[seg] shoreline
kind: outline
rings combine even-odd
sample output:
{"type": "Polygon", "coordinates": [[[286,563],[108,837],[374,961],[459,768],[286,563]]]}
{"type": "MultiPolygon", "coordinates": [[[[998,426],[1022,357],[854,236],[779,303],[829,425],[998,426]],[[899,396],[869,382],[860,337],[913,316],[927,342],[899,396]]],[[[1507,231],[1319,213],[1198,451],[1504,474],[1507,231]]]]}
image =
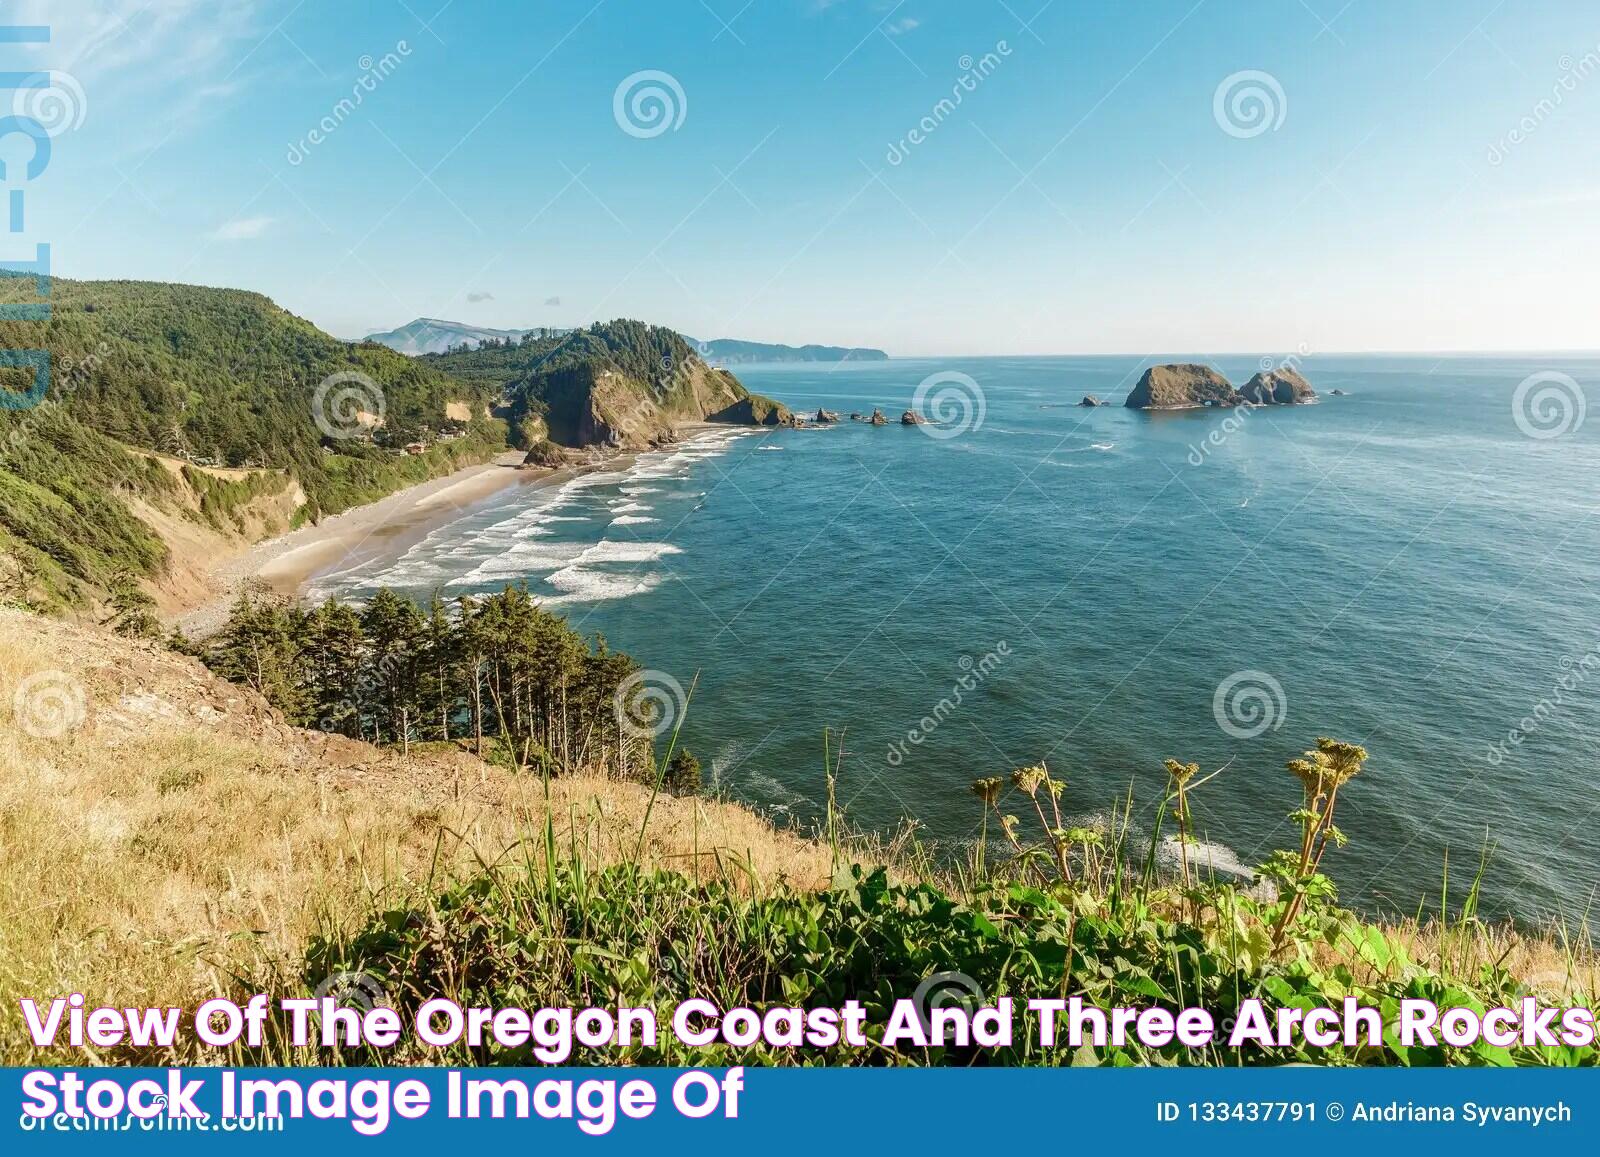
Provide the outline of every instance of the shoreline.
{"type": "Polygon", "coordinates": [[[278,594],[297,598],[313,579],[337,567],[356,566],[402,552],[476,503],[514,486],[545,486],[615,461],[615,454],[584,463],[555,468],[522,466],[523,452],[507,451],[486,462],[399,490],[375,502],[356,507],[255,544],[213,565],[209,574],[215,592],[204,601],[170,618],[169,623],[193,638],[205,638],[219,630],[242,587],[258,580],[278,594]]]}
{"type": "MultiPolygon", "coordinates": [[[[580,452],[585,458],[556,468],[523,466],[524,452],[508,450],[485,462],[399,490],[375,502],[326,517],[319,522],[256,543],[212,565],[208,575],[214,592],[203,601],[165,619],[167,627],[176,627],[192,639],[203,639],[219,631],[242,588],[257,580],[279,595],[297,599],[313,580],[336,569],[354,568],[384,558],[395,558],[435,530],[461,515],[467,508],[511,487],[558,485],[586,473],[627,464],[638,450],[596,448],[580,452]]],[[[678,425],[674,431],[684,441],[709,431],[730,429],[727,423],[693,422],[678,425]]]]}

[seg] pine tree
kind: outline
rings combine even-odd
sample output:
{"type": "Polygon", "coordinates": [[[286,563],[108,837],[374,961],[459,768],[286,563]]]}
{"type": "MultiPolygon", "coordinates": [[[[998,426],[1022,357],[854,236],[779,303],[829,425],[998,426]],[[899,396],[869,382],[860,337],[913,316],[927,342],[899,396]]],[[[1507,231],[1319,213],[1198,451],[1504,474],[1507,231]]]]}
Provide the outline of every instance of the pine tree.
{"type": "Polygon", "coordinates": [[[308,708],[322,729],[362,737],[365,733],[363,720],[370,712],[370,689],[365,686],[365,643],[360,616],[351,608],[337,600],[330,600],[308,617],[305,667],[308,673],[308,708]]]}
{"type": "Polygon", "coordinates": [[[287,716],[298,721],[304,717],[305,695],[300,664],[300,648],[297,638],[301,621],[292,609],[260,591],[246,588],[239,596],[214,649],[214,663],[226,676],[253,688],[287,716]]]}
{"type": "Polygon", "coordinates": [[[484,720],[484,673],[487,661],[487,649],[481,623],[481,611],[478,602],[470,596],[462,596],[458,599],[457,658],[466,681],[468,705],[470,711],[475,753],[481,758],[483,754],[484,720]]]}
{"type": "MultiPolygon", "coordinates": [[[[372,676],[381,717],[387,725],[387,734],[401,743],[403,751],[408,753],[412,726],[419,716],[421,696],[418,676],[420,664],[423,629],[422,617],[415,604],[387,589],[382,589],[373,596],[361,615],[361,625],[371,649],[372,676]]],[[[379,736],[385,733],[380,725],[379,736]]]]}
{"type": "Polygon", "coordinates": [[[662,786],[672,794],[681,796],[698,794],[702,787],[702,766],[700,760],[685,748],[679,748],[674,754],[669,762],[663,777],[662,786]]]}
{"type": "Polygon", "coordinates": [[[138,638],[156,638],[160,636],[161,625],[155,613],[156,603],[154,598],[146,592],[135,577],[129,574],[119,574],[110,581],[107,602],[107,613],[101,620],[101,625],[109,626],[119,635],[138,638]]]}
{"type": "MultiPolygon", "coordinates": [[[[590,643],[562,619],[539,607],[523,584],[480,599],[463,596],[452,606],[435,595],[424,614],[414,603],[390,590],[379,590],[360,612],[335,600],[308,612],[256,588],[242,592],[223,631],[201,657],[224,676],[257,689],[293,721],[409,749],[412,739],[449,739],[462,712],[480,756],[487,736],[496,737],[520,769],[586,770],[654,782],[657,770],[651,736],[619,723],[616,698],[621,684],[640,668],[629,656],[610,650],[602,636],[590,643]]],[[[690,791],[698,780],[698,763],[676,761],[672,790],[690,791]]]]}
{"type": "Polygon", "coordinates": [[[458,668],[458,655],[461,644],[461,632],[453,621],[441,597],[436,591],[431,599],[423,636],[423,689],[428,711],[436,712],[440,738],[445,741],[450,740],[450,720],[455,711],[461,678],[458,668]]]}

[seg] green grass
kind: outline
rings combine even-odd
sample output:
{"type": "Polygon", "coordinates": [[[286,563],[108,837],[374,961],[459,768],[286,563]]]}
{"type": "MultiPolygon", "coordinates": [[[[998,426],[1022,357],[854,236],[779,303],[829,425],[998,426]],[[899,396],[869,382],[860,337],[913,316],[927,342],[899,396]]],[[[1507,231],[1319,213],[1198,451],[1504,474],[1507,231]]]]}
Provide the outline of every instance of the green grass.
{"type": "MultiPolygon", "coordinates": [[[[1183,1048],[1040,1049],[1024,1005],[1031,996],[1080,995],[1097,1006],[1203,1006],[1225,1025],[1245,998],[1260,998],[1269,1008],[1335,1005],[1346,996],[1391,1012],[1404,997],[1483,1009],[1516,1002],[1528,989],[1503,971],[1485,965],[1475,976],[1449,976],[1410,964],[1380,928],[1347,916],[1334,933],[1351,962],[1318,966],[1313,953],[1273,956],[1263,911],[1228,885],[1213,894],[1213,918],[1198,923],[1161,914],[1161,897],[1050,892],[1023,884],[992,885],[959,897],[928,883],[894,883],[883,870],[850,869],[826,892],[805,895],[782,889],[754,897],[734,879],[697,883],[680,874],[618,867],[594,875],[568,859],[549,877],[538,864],[485,872],[422,903],[379,913],[354,935],[324,938],[311,945],[303,982],[308,991],[334,972],[362,972],[379,978],[397,1007],[412,1011],[426,998],[445,994],[464,1006],[585,1007],[652,1006],[664,1024],[673,1005],[694,995],[726,1007],[835,1007],[857,998],[880,1030],[895,999],[910,997],[927,977],[954,972],[971,978],[986,997],[1014,996],[1020,1012],[1015,1044],[1003,1049],[827,1050],[689,1048],[663,1032],[657,1047],[585,1053],[571,1059],[576,1064],[1047,1064],[1277,1064],[1293,1061],[1338,1064],[1596,1064],[1594,1049],[1401,1049],[1393,1040],[1380,1049],[1190,1050],[1183,1048]]],[[[403,1048],[397,1053],[315,1057],[347,1063],[536,1064],[527,1050],[451,1048],[438,1052],[403,1048]]]]}
{"type": "MultiPolygon", "coordinates": [[[[1336,1007],[1347,997],[1381,1011],[1388,1026],[1405,998],[1484,1011],[1535,996],[1546,1004],[1588,1004],[1593,988],[1593,953],[1585,933],[1578,947],[1543,938],[1543,975],[1515,975],[1500,932],[1477,922],[1475,880],[1457,914],[1427,928],[1375,922],[1339,907],[1333,882],[1312,866],[1331,827],[1330,790],[1354,779],[1366,752],[1326,740],[1289,767],[1307,784],[1308,807],[1297,812],[1303,852],[1274,855],[1254,887],[1206,874],[1184,859],[1181,872],[1156,865],[1166,815],[1177,813],[1180,838],[1187,825],[1186,796],[1205,783],[1180,764],[1148,838],[1135,839],[1131,795],[1105,830],[1067,829],[1051,821],[1059,784],[1042,768],[1019,769],[1011,783],[1035,805],[1046,840],[1032,846],[1016,817],[997,810],[1004,797],[993,778],[974,785],[985,809],[995,809],[1012,855],[999,856],[980,841],[964,864],[933,875],[916,855],[924,878],[862,866],[846,847],[843,821],[830,806],[825,830],[838,864],[831,888],[811,893],[753,878],[732,858],[703,880],[626,864],[594,873],[574,848],[558,848],[550,820],[519,862],[494,865],[435,894],[379,909],[356,929],[328,928],[308,946],[302,976],[252,978],[260,991],[313,990],[329,975],[360,972],[376,979],[395,1006],[410,1014],[426,999],[443,995],[466,1007],[653,1007],[663,1028],[656,1045],[576,1054],[568,1063],[688,1065],[1255,1065],[1300,1062],[1339,1065],[1597,1065],[1600,1049],[1561,1047],[1403,1047],[1391,1026],[1381,1046],[1229,1048],[1225,1032],[1245,1000],[1257,999],[1270,1009],[1336,1007]],[[1015,998],[1018,1018],[1012,1045],[998,1049],[843,1047],[826,1049],[687,1047],[665,1031],[674,1005],[695,996],[722,1007],[836,1007],[856,999],[867,1009],[868,1041],[877,1041],[897,999],[912,997],[931,979],[962,997],[1015,998]],[[1097,1007],[1205,1007],[1220,1027],[1221,1042],[1209,1046],[1041,1048],[1029,998],[1073,996],[1097,1007]]],[[[536,1064],[529,1049],[451,1047],[439,1052],[403,1045],[395,1053],[286,1051],[278,1044],[273,1058],[296,1063],[536,1064]]]]}

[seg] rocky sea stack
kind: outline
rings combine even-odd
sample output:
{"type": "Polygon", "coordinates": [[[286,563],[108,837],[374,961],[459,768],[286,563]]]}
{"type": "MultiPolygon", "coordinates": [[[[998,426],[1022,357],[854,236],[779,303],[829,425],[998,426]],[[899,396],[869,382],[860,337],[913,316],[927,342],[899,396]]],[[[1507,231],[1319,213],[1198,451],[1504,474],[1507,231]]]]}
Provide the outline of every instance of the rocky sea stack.
{"type": "Polygon", "coordinates": [[[871,424],[877,426],[882,426],[887,424],[887,419],[880,408],[875,408],[867,421],[871,424]]]}
{"type": "Polygon", "coordinates": [[[798,425],[798,418],[782,404],[758,395],[749,395],[728,406],[705,416],[707,421],[731,424],[792,427],[798,425]]]}
{"type": "Polygon", "coordinates": [[[1098,407],[1106,404],[1095,395],[1090,394],[1084,396],[1078,404],[1079,407],[1098,407]]]}
{"type": "Polygon", "coordinates": [[[569,463],[568,450],[551,442],[547,439],[541,438],[532,445],[526,454],[523,465],[546,468],[558,468],[569,463]]]}
{"type": "Polygon", "coordinates": [[[1255,405],[1308,403],[1316,400],[1317,395],[1307,380],[1293,369],[1284,368],[1256,373],[1238,392],[1245,404],[1255,405]]]}
{"type": "MultiPolygon", "coordinates": [[[[1318,396],[1309,382],[1295,370],[1286,367],[1259,372],[1237,391],[1222,375],[1208,366],[1186,363],[1153,366],[1144,373],[1124,403],[1128,408],[1162,410],[1219,407],[1302,404],[1315,402],[1318,396]]],[[[1079,405],[1092,405],[1094,401],[1091,395],[1079,405]]]]}
{"type": "Polygon", "coordinates": [[[1141,409],[1185,409],[1209,406],[1229,407],[1240,404],[1240,396],[1226,378],[1208,366],[1190,363],[1159,365],[1147,369],[1128,396],[1125,407],[1141,409]]]}

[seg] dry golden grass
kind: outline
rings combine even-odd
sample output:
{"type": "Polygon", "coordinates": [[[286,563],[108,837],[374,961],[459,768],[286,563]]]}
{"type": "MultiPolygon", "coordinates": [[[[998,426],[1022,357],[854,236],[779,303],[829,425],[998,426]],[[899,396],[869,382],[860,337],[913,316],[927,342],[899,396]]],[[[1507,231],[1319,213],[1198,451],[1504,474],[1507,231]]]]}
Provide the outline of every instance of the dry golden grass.
{"type": "MultiPolygon", "coordinates": [[[[439,744],[406,759],[361,743],[289,728],[257,696],[164,649],[0,608],[0,1065],[39,1061],[21,1029],[17,1000],[80,992],[95,1003],[194,1005],[209,995],[238,989],[234,976],[294,975],[307,937],[370,919],[375,904],[400,903],[488,863],[542,856],[546,787],[439,744]]],[[[830,849],[774,828],[751,811],[732,804],[661,797],[651,812],[642,858],[646,864],[732,880],[741,888],[822,887],[831,875],[830,849]]],[[[1383,925],[1419,965],[1458,976],[1495,962],[1553,996],[1598,990],[1596,955],[1586,940],[1569,951],[1555,932],[1532,934],[1503,926],[1449,926],[1402,921],[1383,925]]],[[[597,867],[633,859],[650,794],[638,785],[574,777],[550,783],[550,806],[560,853],[597,867]]],[[[905,848],[862,842],[857,858],[900,864],[898,876],[927,872],[905,848]]]]}
{"type": "MultiPolygon", "coordinates": [[[[96,1003],[193,1005],[228,986],[230,973],[293,968],[308,934],[370,915],[374,902],[514,854],[526,836],[541,837],[545,805],[542,783],[498,770],[460,751],[445,751],[406,760],[363,744],[290,729],[252,694],[217,679],[193,661],[96,631],[0,610],[0,1064],[29,1060],[16,1001],[78,991],[96,1003]]],[[[830,865],[827,850],[774,830],[756,815],[732,804],[662,798],[656,803],[643,853],[647,863],[810,888],[826,881],[830,865]]],[[[636,784],[574,778],[551,783],[557,839],[597,866],[633,857],[649,794],[636,784]]]]}
{"type": "MultiPolygon", "coordinates": [[[[1382,924],[1389,939],[1403,947],[1412,961],[1444,976],[1473,976],[1484,964],[1497,964],[1551,1001],[1586,1000],[1600,992],[1600,959],[1586,930],[1555,927],[1529,931],[1504,923],[1454,923],[1407,918],[1382,924]]],[[[1350,955],[1343,956],[1346,963],[1357,964],[1350,955]]]]}

